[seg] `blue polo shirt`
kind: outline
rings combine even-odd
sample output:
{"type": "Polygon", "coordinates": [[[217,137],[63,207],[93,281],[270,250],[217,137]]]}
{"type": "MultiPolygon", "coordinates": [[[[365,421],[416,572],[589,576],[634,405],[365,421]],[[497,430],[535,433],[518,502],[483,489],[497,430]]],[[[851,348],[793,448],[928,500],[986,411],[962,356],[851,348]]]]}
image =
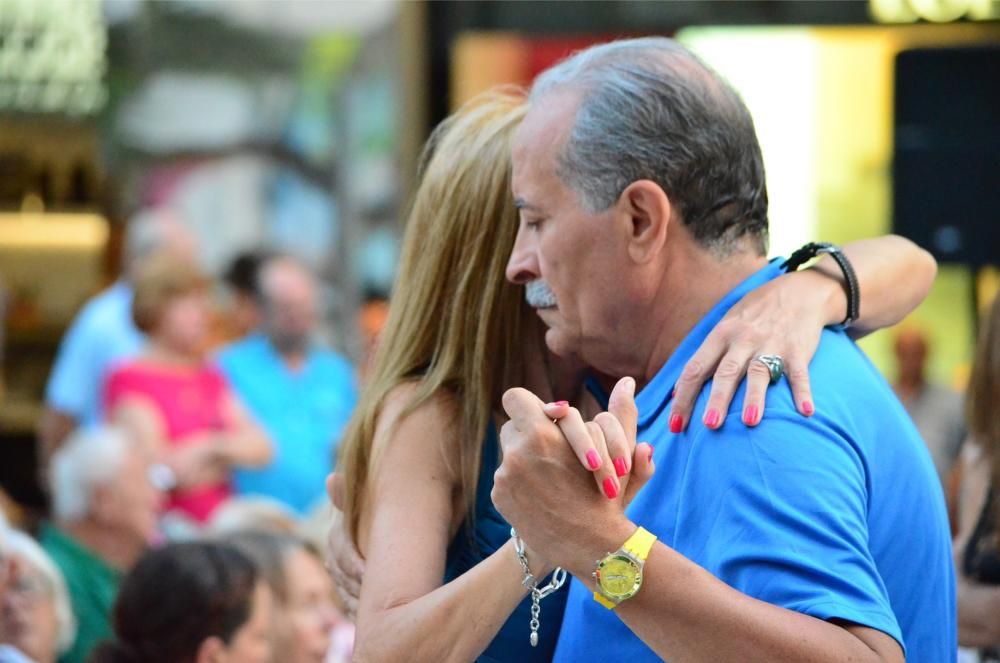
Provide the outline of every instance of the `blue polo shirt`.
{"type": "Polygon", "coordinates": [[[138,354],[145,342],[145,336],[135,327],[131,310],[133,291],[130,285],[123,281],[118,281],[85,304],[73,321],[62,340],[47,384],[45,398],[47,405],[73,417],[84,427],[90,427],[100,423],[103,419],[100,399],[105,379],[115,365],[138,354]]]}
{"type": "Polygon", "coordinates": [[[325,493],[325,477],[332,471],[336,446],[357,402],[357,390],[353,366],[339,354],[317,347],[309,349],[305,363],[298,372],[292,372],[264,335],[254,334],[221,350],[218,363],[241,401],[268,434],[274,446],[274,457],[271,463],[261,468],[237,470],[234,474],[234,486],[237,493],[270,496],[300,513],[307,513],[325,493]]]}
{"type": "MultiPolygon", "coordinates": [[[[883,631],[904,645],[909,663],[955,661],[957,648],[955,588],[949,531],[942,490],[925,445],[888,385],[855,344],[844,333],[825,330],[809,371],[817,412],[809,419],[797,413],[786,381],[768,391],[765,417],[756,428],[747,428],[739,419],[746,385],[739,388],[722,429],[713,432],[701,424],[711,385],[703,387],[687,432],[669,433],[670,396],[683,368],[710,331],[742,296],[782,273],[774,261],[729,293],[691,332],[651,382],[637,395],[639,438],[655,444],[656,473],[628,507],[627,515],[667,544],[737,590],[764,601],[825,620],[842,619],[883,631]]],[[[614,613],[598,605],[584,585],[573,580],[555,661],[654,661],[660,659],[634,635],[614,613]]]]}

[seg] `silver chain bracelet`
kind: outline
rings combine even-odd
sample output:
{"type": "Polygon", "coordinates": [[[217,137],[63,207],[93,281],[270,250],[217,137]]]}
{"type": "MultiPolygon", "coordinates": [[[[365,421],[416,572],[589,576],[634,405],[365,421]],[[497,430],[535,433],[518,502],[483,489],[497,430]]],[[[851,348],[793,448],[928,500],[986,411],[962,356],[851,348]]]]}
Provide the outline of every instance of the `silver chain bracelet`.
{"type": "Polygon", "coordinates": [[[532,599],[530,627],[530,636],[529,640],[532,647],[536,647],[538,643],[538,632],[540,624],[540,601],[559,589],[564,585],[567,575],[566,571],[560,567],[555,568],[550,581],[545,587],[539,588],[537,580],[531,572],[525,550],[524,542],[517,534],[516,530],[512,527],[510,536],[514,539],[515,550],[524,575],[521,585],[530,590],[532,599]]]}

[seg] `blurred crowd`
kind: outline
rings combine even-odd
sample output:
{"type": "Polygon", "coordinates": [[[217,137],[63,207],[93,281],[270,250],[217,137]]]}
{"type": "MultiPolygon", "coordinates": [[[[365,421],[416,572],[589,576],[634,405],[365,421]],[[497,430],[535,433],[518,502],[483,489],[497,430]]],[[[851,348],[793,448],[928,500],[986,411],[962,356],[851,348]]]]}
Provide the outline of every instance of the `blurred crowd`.
{"type": "Polygon", "coordinates": [[[245,661],[334,662],[349,660],[354,628],[343,616],[322,556],[331,511],[325,485],[334,465],[336,446],[357,400],[357,371],[349,360],[320,343],[321,310],[318,277],[294,257],[261,251],[238,256],[218,283],[198,268],[195,240],[173,211],[157,209],[139,212],[128,222],[122,272],[113,284],[85,304],[62,339],[46,390],[45,409],[38,431],[40,482],[49,497],[52,511],[33,536],[2,522],[0,535],[0,661],[245,661]],[[224,316],[217,313],[220,292],[227,302],[224,316]]]}

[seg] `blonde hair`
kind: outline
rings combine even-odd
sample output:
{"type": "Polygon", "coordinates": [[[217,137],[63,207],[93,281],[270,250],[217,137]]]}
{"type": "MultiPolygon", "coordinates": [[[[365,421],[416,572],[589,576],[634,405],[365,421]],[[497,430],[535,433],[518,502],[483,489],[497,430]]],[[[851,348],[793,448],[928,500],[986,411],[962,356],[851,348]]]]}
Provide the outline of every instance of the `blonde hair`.
{"type": "Polygon", "coordinates": [[[140,265],[133,280],[134,295],[132,305],[132,316],[137,328],[148,335],[155,328],[169,303],[176,298],[194,293],[206,291],[211,283],[209,279],[193,262],[165,253],[161,253],[153,256],[140,265]]]}
{"type": "Polygon", "coordinates": [[[523,95],[500,89],[474,98],[436,128],[423,151],[420,183],[407,222],[400,266],[387,322],[382,332],[368,382],[343,439],[338,469],[345,477],[347,526],[355,540],[373,458],[373,440],[379,415],[387,395],[404,383],[415,383],[415,390],[397,422],[440,393],[449,393],[460,402],[458,470],[462,500],[471,516],[481,462],[483,437],[505,386],[520,383],[520,365],[515,353],[525,306],[522,290],[505,281],[505,268],[518,228],[510,187],[512,136],[525,111],[523,95]]]}

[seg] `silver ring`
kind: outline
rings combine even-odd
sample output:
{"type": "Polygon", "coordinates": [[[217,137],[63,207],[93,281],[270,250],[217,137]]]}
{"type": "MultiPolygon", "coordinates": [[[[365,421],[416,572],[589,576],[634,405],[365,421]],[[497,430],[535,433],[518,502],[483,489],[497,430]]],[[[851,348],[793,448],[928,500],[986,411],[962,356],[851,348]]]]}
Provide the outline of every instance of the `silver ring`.
{"type": "Polygon", "coordinates": [[[773,384],[780,380],[784,373],[784,360],[780,355],[772,354],[764,354],[756,357],[755,360],[760,362],[765,365],[768,369],[770,377],[770,383],[773,384]]]}

